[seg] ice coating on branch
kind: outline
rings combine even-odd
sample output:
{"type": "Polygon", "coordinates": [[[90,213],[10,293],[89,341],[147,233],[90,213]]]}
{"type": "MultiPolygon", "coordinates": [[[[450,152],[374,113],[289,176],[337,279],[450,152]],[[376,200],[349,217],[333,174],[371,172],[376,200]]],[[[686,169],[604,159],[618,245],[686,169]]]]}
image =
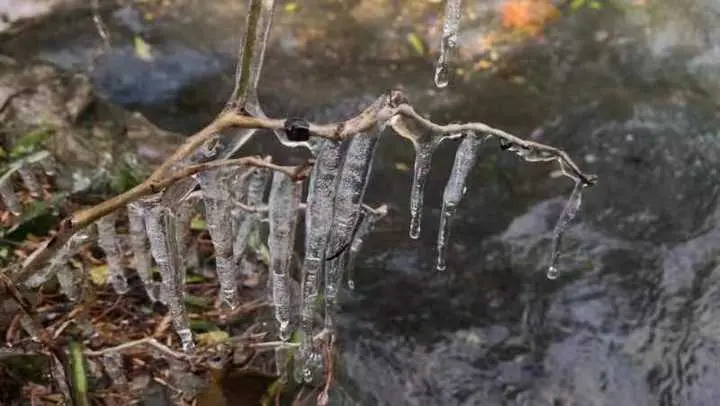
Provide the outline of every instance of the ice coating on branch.
{"type": "Polygon", "coordinates": [[[41,271],[34,274],[26,280],[24,284],[28,287],[34,288],[40,286],[64,267],[70,259],[80,247],[81,245],[89,240],[89,235],[84,231],[80,231],[73,235],[50,259],[46,268],[41,271]]]}
{"type": "Polygon", "coordinates": [[[368,182],[373,160],[378,142],[384,126],[380,125],[368,133],[359,134],[353,138],[344,157],[342,166],[337,185],[334,202],[334,214],[332,226],[330,230],[326,251],[325,274],[325,327],[332,332],[333,321],[339,287],[348,251],[359,220],[362,202],[368,182]]]}
{"type": "Polygon", "coordinates": [[[377,221],[381,218],[387,215],[387,206],[384,205],[374,210],[363,207],[363,214],[352,241],[349,252],[347,263],[347,278],[348,288],[354,289],[355,285],[354,278],[354,270],[355,268],[357,255],[361,249],[367,237],[374,231],[377,221]]]}
{"type": "Polygon", "coordinates": [[[80,278],[78,276],[78,272],[71,265],[64,263],[58,268],[56,275],[60,287],[60,291],[71,301],[76,301],[79,297],[80,278]]]}
{"type": "Polygon", "coordinates": [[[42,193],[42,189],[36,177],[28,163],[23,160],[18,166],[17,170],[31,196],[35,197],[39,197],[42,193]]]}
{"type": "Polygon", "coordinates": [[[129,225],[129,239],[134,258],[135,266],[136,271],[143,285],[145,291],[151,301],[159,301],[157,285],[152,278],[152,259],[148,244],[148,240],[145,222],[145,208],[141,202],[133,202],[127,205],[127,209],[129,225]]]}
{"type": "Polygon", "coordinates": [[[298,213],[303,188],[301,182],[297,182],[280,172],[275,172],[273,176],[269,200],[269,225],[268,246],[270,253],[270,273],[272,288],[272,294],[275,316],[279,324],[279,338],[284,341],[288,341],[292,332],[291,319],[290,265],[292,260],[297,225],[298,213]]]}
{"type": "Polygon", "coordinates": [[[453,218],[456,212],[458,206],[465,192],[467,177],[477,161],[477,153],[484,139],[472,134],[468,134],[463,139],[457,149],[453,167],[448,181],[444,190],[440,221],[437,242],[437,250],[436,269],[441,271],[446,269],[446,258],[453,218]]]}
{"type": "Polygon", "coordinates": [[[341,142],[324,139],[317,144],[315,152],[316,162],[310,175],[305,215],[305,256],[302,267],[301,294],[301,336],[300,357],[303,362],[302,366],[304,379],[308,381],[312,380],[312,371],[308,362],[312,348],[312,339],[314,328],[314,320],[319,288],[319,279],[322,273],[329,232],[333,218],[333,199],[341,163],[341,142]]]}
{"type": "Polygon", "coordinates": [[[5,204],[8,210],[15,215],[20,215],[22,212],[22,207],[17,195],[13,184],[12,173],[11,171],[0,177],[0,196],[5,204]]]}
{"type": "Polygon", "coordinates": [[[558,275],[557,264],[559,256],[559,250],[563,235],[570,223],[576,216],[580,209],[582,201],[582,195],[583,183],[578,180],[575,185],[567,202],[557,222],[553,232],[550,254],[550,263],[548,267],[547,274],[548,279],[556,279],[558,275]]]}
{"type": "MultiPolygon", "coordinates": [[[[238,264],[245,253],[250,235],[256,230],[259,222],[258,216],[254,213],[249,213],[242,210],[235,210],[234,213],[235,234],[233,242],[233,262],[238,264]]],[[[265,192],[271,173],[267,168],[253,168],[248,176],[246,198],[245,203],[249,206],[256,207],[262,205],[265,192]]]]}
{"type": "Polygon", "coordinates": [[[227,186],[227,171],[223,168],[200,173],[197,177],[203,192],[203,198],[207,227],[211,237],[215,251],[216,267],[220,287],[219,298],[221,303],[231,309],[235,308],[239,303],[237,288],[237,269],[233,261],[232,223],[230,191],[227,186]]]}
{"type": "Polygon", "coordinates": [[[435,85],[439,88],[443,88],[447,86],[449,81],[449,72],[448,63],[449,55],[457,44],[457,37],[461,15],[461,0],[446,0],[445,12],[440,49],[440,54],[436,64],[434,77],[435,85]]]}
{"type": "Polygon", "coordinates": [[[119,240],[116,232],[115,225],[117,217],[117,211],[103,217],[96,222],[98,233],[98,244],[105,253],[108,269],[108,278],[115,291],[119,294],[125,294],[129,289],[124,271],[123,260],[123,254],[119,240]]]}
{"type": "Polygon", "coordinates": [[[442,134],[430,133],[425,130],[418,128],[412,123],[400,116],[395,116],[391,121],[392,128],[400,135],[412,142],[415,152],[415,160],[411,190],[410,203],[410,214],[411,214],[409,235],[411,239],[416,239],[420,236],[423,211],[424,193],[432,163],[432,157],[438,146],[445,140],[459,137],[462,133],[452,134],[442,134]]]}
{"type": "Polygon", "coordinates": [[[183,274],[178,253],[176,235],[176,219],[171,211],[167,207],[157,206],[146,211],[145,223],[153,256],[160,269],[163,285],[161,295],[167,305],[175,330],[179,337],[183,351],[190,352],[195,348],[184,304],[184,285],[183,274]]]}

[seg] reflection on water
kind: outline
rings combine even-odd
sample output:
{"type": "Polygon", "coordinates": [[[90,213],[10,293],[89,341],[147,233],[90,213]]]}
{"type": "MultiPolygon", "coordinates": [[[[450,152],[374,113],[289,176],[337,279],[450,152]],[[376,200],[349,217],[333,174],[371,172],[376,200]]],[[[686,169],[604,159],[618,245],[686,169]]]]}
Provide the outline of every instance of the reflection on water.
{"type": "MultiPolygon", "coordinates": [[[[273,36],[279,46],[268,56],[260,97],[271,114],[308,114],[325,120],[354,113],[367,98],[390,87],[403,84],[417,108],[438,120],[481,120],[565,149],[589,172],[601,175],[599,184],[585,193],[582,211],[564,239],[559,278],[549,282],[543,274],[553,226],[572,185],[550,172],[549,166],[524,164],[491,144],[485,147],[459,212],[446,273],[433,271],[434,247],[442,191],[457,143],[449,142],[436,151],[428,188],[422,236],[416,242],[407,238],[409,175],[397,162],[409,163],[412,147],[396,139],[384,139],[367,198],[397,207],[393,218],[369,238],[356,272],[356,291],[344,294],[339,385],[344,403],[407,405],[720,405],[720,283],[717,166],[720,156],[716,89],[720,89],[718,33],[714,23],[720,4],[717,0],[616,1],[601,8],[559,9],[561,16],[541,36],[514,42],[490,61],[485,41],[495,15],[507,0],[464,2],[477,17],[461,21],[457,62],[464,70],[442,92],[432,87],[432,50],[438,49],[440,4],[429,2],[396,2],[392,7],[371,2],[305,2],[296,15],[282,10],[273,36]],[[415,31],[421,41],[410,47],[405,36],[415,31]],[[317,18],[328,18],[324,27],[316,25],[317,18]],[[333,100],[344,100],[333,108],[326,107],[333,100]]],[[[204,19],[190,13],[198,30],[181,30],[171,24],[137,25],[130,12],[108,14],[126,35],[165,29],[180,35],[151,40],[159,62],[150,66],[134,59],[127,41],[102,63],[94,75],[96,83],[114,100],[159,110],[167,125],[182,128],[196,126],[211,116],[230,91],[221,91],[232,68],[232,30],[219,22],[216,34],[204,19]],[[173,107],[156,105],[169,99],[179,100],[173,107]]],[[[75,67],[87,36],[66,35],[63,47],[53,43],[26,51],[75,67]]],[[[18,53],[22,47],[18,41],[4,45],[3,52],[18,53]]],[[[218,1],[210,8],[220,15],[224,1],[218,1]]]]}

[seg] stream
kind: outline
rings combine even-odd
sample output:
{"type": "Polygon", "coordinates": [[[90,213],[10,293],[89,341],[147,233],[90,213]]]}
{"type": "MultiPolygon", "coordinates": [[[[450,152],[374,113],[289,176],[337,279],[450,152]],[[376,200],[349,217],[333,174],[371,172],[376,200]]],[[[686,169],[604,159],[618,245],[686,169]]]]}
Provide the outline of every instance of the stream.
{"type": "MultiPolygon", "coordinates": [[[[431,83],[435,53],[419,55],[405,38],[414,31],[436,53],[441,4],[360,1],[341,4],[311,0],[294,11],[280,5],[260,86],[260,99],[269,116],[303,115],[323,122],[352,116],[382,91],[401,85],[418,110],[439,122],[480,121],[566,150],[585,171],[600,175],[598,184],[584,193],[582,210],[563,240],[559,279],[547,280],[545,270],[553,226],[573,186],[549,165],[524,163],[491,142],[484,146],[456,219],[446,272],[434,271],[435,243],[444,186],[457,143],[445,142],[436,153],[426,195],[422,234],[417,241],[408,237],[411,146],[398,137],[384,137],[365,201],[389,203],[392,213],[368,239],[355,272],[356,289],[341,295],[338,387],[331,404],[403,405],[696,406],[720,404],[720,248],[718,106],[720,86],[720,0],[659,0],[655,2],[600,2],[604,6],[564,10],[561,18],[548,25],[544,36],[513,41],[501,47],[493,69],[472,71],[484,54],[477,44],[491,30],[501,28],[496,13],[503,0],[464,1],[474,17],[461,24],[459,51],[449,62],[472,74],[451,76],[449,87],[438,91],[431,83]]],[[[112,32],[112,48],[90,63],[92,51],[103,45],[88,14],[60,13],[0,44],[0,52],[19,58],[42,58],[68,69],[89,72],[96,88],[113,102],[141,111],[162,127],[189,134],[212,118],[230,94],[237,32],[243,2],[220,0],[205,8],[188,0],[149,23],[138,8],[105,2],[101,12],[112,32]],[[139,35],[152,46],[152,62],[139,59],[133,38],[139,35]],[[55,32],[48,29],[59,21],[73,21],[55,32]]]]}

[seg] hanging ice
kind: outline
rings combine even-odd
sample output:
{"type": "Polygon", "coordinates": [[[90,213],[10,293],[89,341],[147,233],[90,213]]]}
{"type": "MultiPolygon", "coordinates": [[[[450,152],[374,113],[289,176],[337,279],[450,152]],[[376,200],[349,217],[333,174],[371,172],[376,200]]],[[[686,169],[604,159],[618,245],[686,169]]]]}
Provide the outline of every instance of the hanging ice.
{"type": "Polygon", "coordinates": [[[356,135],[352,140],[345,155],[336,190],[334,202],[333,221],[330,231],[326,250],[325,277],[325,327],[332,331],[333,321],[339,287],[347,255],[347,251],[351,243],[359,218],[361,206],[372,166],[373,159],[380,135],[385,126],[378,126],[371,132],[356,135]]]}
{"type": "Polygon", "coordinates": [[[28,163],[23,161],[18,166],[17,170],[31,196],[35,197],[39,197],[42,193],[42,189],[36,177],[28,163]]]}
{"type": "Polygon", "coordinates": [[[479,148],[483,140],[479,137],[473,134],[467,134],[458,147],[450,176],[443,193],[443,202],[440,220],[437,243],[437,250],[436,269],[441,271],[446,269],[446,257],[453,218],[456,212],[457,207],[461,200],[465,192],[467,176],[475,165],[479,148]]]}
{"type": "Polygon", "coordinates": [[[9,171],[0,178],[0,196],[4,202],[7,209],[15,215],[20,215],[22,212],[22,207],[15,190],[12,177],[13,171],[9,171]]]}
{"type": "Polygon", "coordinates": [[[220,302],[231,309],[235,308],[239,303],[237,291],[237,268],[233,262],[232,223],[230,194],[227,186],[226,171],[222,168],[198,174],[197,178],[203,192],[203,200],[205,207],[205,215],[208,229],[214,246],[218,281],[220,285],[219,296],[220,302]]]}
{"type": "Polygon", "coordinates": [[[424,194],[426,184],[431,167],[431,163],[433,154],[439,145],[445,140],[459,137],[462,133],[452,134],[443,134],[429,133],[423,129],[414,128],[413,124],[405,119],[401,116],[395,116],[391,121],[392,128],[400,135],[412,142],[415,152],[415,160],[411,190],[410,203],[410,213],[411,215],[409,236],[413,239],[419,239],[421,228],[424,194]]]}
{"type": "Polygon", "coordinates": [[[133,251],[136,271],[150,300],[157,301],[160,299],[157,284],[153,281],[152,274],[152,258],[149,250],[145,219],[147,209],[139,201],[128,204],[127,208],[129,224],[129,234],[130,244],[133,251]]]}
{"type": "Polygon", "coordinates": [[[582,200],[582,189],[584,186],[582,182],[577,180],[569,198],[558,220],[553,232],[550,254],[550,263],[547,272],[548,279],[556,279],[558,275],[557,264],[559,256],[559,249],[563,235],[569,224],[576,216],[580,208],[582,200]]]}
{"type": "Polygon", "coordinates": [[[308,362],[312,351],[312,339],[314,328],[314,320],[319,287],[319,278],[322,272],[329,231],[333,221],[333,200],[341,162],[341,143],[324,139],[317,144],[316,161],[309,179],[306,209],[305,214],[305,256],[302,267],[301,294],[301,336],[300,357],[303,361],[302,365],[303,377],[306,381],[312,381],[312,369],[308,362]]]}
{"type": "MultiPolygon", "coordinates": [[[[237,210],[234,217],[235,229],[235,236],[233,242],[233,263],[238,264],[246,251],[249,237],[256,228],[259,222],[258,216],[253,213],[248,213],[242,210],[237,210]]],[[[246,205],[256,207],[262,205],[267,184],[270,178],[270,171],[265,168],[254,168],[249,175],[247,183],[246,205]]]]}
{"type": "Polygon", "coordinates": [[[184,304],[184,283],[177,246],[175,223],[177,220],[169,209],[161,206],[157,206],[147,211],[145,220],[147,232],[149,237],[152,254],[160,269],[163,285],[161,295],[166,303],[176,332],[180,339],[183,351],[190,352],[195,348],[184,304]]]}
{"type": "Polygon", "coordinates": [[[56,274],[58,282],[59,283],[61,292],[71,301],[76,301],[79,297],[79,287],[80,281],[78,277],[78,272],[76,272],[74,267],[65,263],[61,265],[56,274]]]}
{"type": "Polygon", "coordinates": [[[349,289],[354,289],[355,285],[354,278],[354,267],[355,269],[357,255],[361,249],[367,236],[372,233],[378,220],[386,215],[387,215],[387,206],[383,205],[377,209],[363,208],[363,214],[354,236],[350,247],[347,265],[347,280],[349,289]]]}
{"type": "Polygon", "coordinates": [[[270,276],[272,280],[272,293],[275,316],[279,324],[279,338],[284,341],[289,340],[292,330],[290,320],[291,316],[290,268],[293,252],[297,222],[297,213],[302,195],[302,183],[294,181],[283,173],[274,172],[269,199],[269,225],[268,246],[270,253],[270,276]]]}
{"type": "Polygon", "coordinates": [[[175,208],[177,215],[177,240],[179,253],[182,260],[182,264],[185,275],[189,269],[197,269],[199,265],[198,258],[197,247],[192,240],[191,226],[192,218],[195,213],[195,205],[201,193],[197,192],[192,194],[177,204],[175,208]]]}
{"type": "Polygon", "coordinates": [[[279,379],[280,383],[287,383],[288,379],[288,374],[287,367],[289,360],[288,348],[283,346],[279,346],[275,348],[275,360],[277,372],[279,379]]]}
{"type": "Polygon", "coordinates": [[[124,271],[123,260],[123,253],[116,232],[115,225],[117,217],[117,211],[101,218],[97,221],[98,239],[98,244],[105,253],[108,269],[108,275],[110,282],[114,289],[118,294],[124,294],[129,290],[124,271]]]}
{"type": "Polygon", "coordinates": [[[461,14],[461,0],[446,0],[445,14],[444,19],[440,49],[440,54],[436,65],[434,78],[435,84],[438,88],[443,88],[447,86],[449,81],[449,74],[448,61],[450,52],[456,47],[457,41],[457,36],[461,14]]]}
{"type": "Polygon", "coordinates": [[[84,231],[80,231],[72,236],[50,259],[46,268],[41,271],[34,274],[26,280],[24,284],[28,287],[35,288],[46,282],[50,278],[62,269],[81,246],[83,244],[89,240],[88,234],[84,231]]]}

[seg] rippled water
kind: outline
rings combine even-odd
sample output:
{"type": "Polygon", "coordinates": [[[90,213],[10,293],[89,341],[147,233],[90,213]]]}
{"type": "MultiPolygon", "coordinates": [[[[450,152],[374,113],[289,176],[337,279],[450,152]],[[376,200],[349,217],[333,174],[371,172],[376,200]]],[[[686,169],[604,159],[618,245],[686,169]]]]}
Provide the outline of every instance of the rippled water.
{"type": "MultiPolygon", "coordinates": [[[[447,272],[437,273],[432,265],[442,189],[452,162],[454,143],[439,149],[428,189],[422,236],[417,242],[407,238],[409,175],[398,163],[411,164],[411,146],[397,139],[384,139],[368,198],[391,203],[395,214],[369,240],[356,273],[356,291],[344,294],[338,404],[437,405],[720,405],[720,289],[717,164],[720,152],[717,92],[720,87],[719,36],[714,23],[720,4],[717,0],[665,0],[643,8],[584,9],[562,17],[543,38],[517,42],[504,49],[497,71],[453,78],[445,91],[432,89],[432,57],[388,56],[414,25],[439,24],[422,11],[403,24],[382,26],[398,12],[384,9],[348,24],[341,16],[326,25],[329,50],[347,40],[348,55],[302,48],[303,38],[296,32],[318,20],[280,16],[275,35],[280,51],[270,54],[262,84],[265,104],[276,114],[308,114],[321,119],[351,115],[371,96],[401,83],[420,110],[440,121],[477,119],[567,150],[586,171],[600,175],[600,183],[585,194],[582,212],[565,237],[558,280],[547,281],[543,271],[553,225],[572,186],[545,166],[524,164],[492,144],[485,147],[460,211],[447,272]]],[[[221,45],[209,50],[181,35],[156,44],[157,62],[151,66],[135,59],[127,42],[101,62],[94,74],[95,83],[114,100],[152,112],[171,128],[192,128],[213,115],[229,90],[219,90],[232,70],[232,42],[225,32],[206,41],[221,45]]],[[[85,34],[27,51],[80,70],[91,26],[85,34]]],[[[153,27],[133,25],[134,14],[124,9],[108,15],[126,31],[144,33],[153,27]]],[[[486,26],[479,23],[460,36],[459,55],[471,48],[486,26]]],[[[503,2],[466,2],[478,12],[487,12],[503,2]]],[[[317,2],[329,15],[342,12],[324,2],[317,2]]],[[[19,53],[18,43],[8,45],[4,52],[19,53]]]]}

